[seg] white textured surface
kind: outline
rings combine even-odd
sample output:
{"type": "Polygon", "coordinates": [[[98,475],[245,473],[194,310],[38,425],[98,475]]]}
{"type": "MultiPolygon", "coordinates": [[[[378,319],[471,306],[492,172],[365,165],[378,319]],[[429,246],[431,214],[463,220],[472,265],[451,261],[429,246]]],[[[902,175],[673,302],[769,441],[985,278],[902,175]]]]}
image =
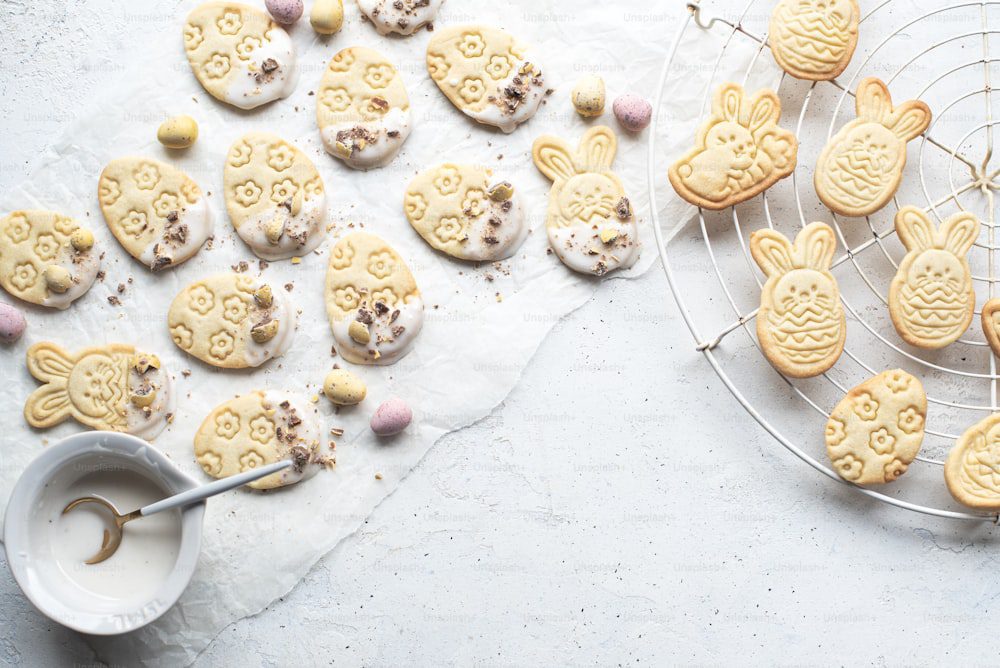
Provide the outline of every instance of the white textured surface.
{"type": "MultiPolygon", "coordinates": [[[[777,446],[733,401],[692,346],[659,272],[635,281],[612,281],[588,305],[557,325],[509,399],[487,419],[442,441],[354,536],[321,561],[284,601],[223,631],[197,665],[380,665],[573,663],[577,664],[752,663],[927,665],[993,660],[992,602],[1000,595],[990,528],[929,519],[870,503],[806,469],[777,446]]],[[[0,140],[0,189],[17,183],[31,157],[74,112],[73,103],[118,69],[111,54],[152,20],[171,21],[172,3],[136,2],[109,12],[101,0],[87,0],[51,10],[42,3],[5,2],[0,8],[5,73],[0,80],[0,117],[8,119],[0,140]],[[86,30],[107,35],[101,43],[86,30]]],[[[29,608],[4,568],[0,573],[0,662],[39,666],[92,663],[95,658],[82,638],[50,623],[29,608]]],[[[647,9],[645,1],[623,2],[617,29],[654,21],[668,41],[682,10],[647,9]]]]}

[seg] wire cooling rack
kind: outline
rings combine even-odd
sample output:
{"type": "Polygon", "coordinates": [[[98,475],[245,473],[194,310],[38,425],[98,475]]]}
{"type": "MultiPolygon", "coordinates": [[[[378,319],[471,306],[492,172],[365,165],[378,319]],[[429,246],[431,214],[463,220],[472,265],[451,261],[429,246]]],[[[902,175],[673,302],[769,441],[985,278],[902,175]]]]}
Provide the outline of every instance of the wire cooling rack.
{"type": "MultiPolygon", "coordinates": [[[[884,0],[861,14],[859,47],[849,68],[834,81],[804,82],[783,74],[776,90],[783,103],[781,124],[799,136],[798,166],[791,176],[749,202],[719,213],[697,210],[695,231],[688,227],[667,247],[661,231],[657,191],[663,192],[669,161],[660,146],[677,130],[660,113],[666,89],[686,74],[677,49],[691,30],[715,32],[720,48],[703,95],[700,117],[706,116],[714,89],[724,81],[722,61],[738,47],[750,50],[742,83],[750,96],[759,86],[748,84],[771,60],[766,31],[772,0],[750,0],[737,17],[708,16],[700,4],[691,2],[664,64],[655,101],[657,110],[649,134],[649,194],[656,238],[666,278],[697,347],[739,403],[783,446],[818,471],[868,497],[900,508],[945,518],[999,522],[1000,516],[965,512],[948,496],[943,477],[943,460],[959,435],[969,426],[997,410],[997,363],[980,330],[980,306],[995,295],[998,252],[994,194],[1000,187],[1000,168],[993,167],[993,79],[1000,75],[1000,0],[960,2],[884,0]],[[751,259],[747,242],[752,231],[766,225],[790,236],[814,219],[831,224],[839,240],[833,267],[848,318],[848,342],[837,365],[819,378],[802,380],[783,377],[764,360],[753,329],[763,277],[751,259]],[[982,221],[979,237],[969,255],[977,297],[976,317],[964,337],[944,351],[927,351],[905,345],[891,326],[887,303],[889,283],[904,252],[894,233],[893,215],[907,203],[921,207],[939,222],[956,210],[972,210],[982,221]],[[811,173],[825,141],[854,116],[853,91],[860,79],[871,74],[888,83],[895,104],[916,97],[930,104],[934,117],[926,132],[910,144],[903,186],[885,210],[864,219],[839,217],[817,202],[811,173]],[[848,389],[881,370],[900,366],[921,378],[928,392],[927,430],[921,454],[900,480],[875,489],[848,483],[827,465],[823,431],[830,411],[848,389]]],[[[694,134],[686,130],[685,142],[694,142],[694,134]]]]}

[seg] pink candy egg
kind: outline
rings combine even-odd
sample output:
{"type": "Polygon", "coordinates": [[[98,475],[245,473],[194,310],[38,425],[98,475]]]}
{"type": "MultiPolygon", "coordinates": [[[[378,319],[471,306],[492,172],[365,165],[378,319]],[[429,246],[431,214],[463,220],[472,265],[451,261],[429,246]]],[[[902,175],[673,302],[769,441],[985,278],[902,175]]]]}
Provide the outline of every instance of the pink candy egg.
{"type": "Polygon", "coordinates": [[[652,105],[639,95],[632,93],[626,93],[616,98],[613,104],[613,112],[620,125],[630,132],[638,132],[644,129],[650,124],[652,113],[652,105]]]}
{"type": "Polygon", "coordinates": [[[304,7],[302,0],[265,0],[265,6],[268,12],[276,22],[285,25],[289,25],[295,23],[303,15],[304,7]]]}
{"type": "Polygon", "coordinates": [[[396,434],[404,430],[410,423],[412,419],[412,411],[406,402],[398,398],[390,398],[378,407],[371,419],[370,426],[373,432],[380,436],[386,436],[396,434]]]}
{"type": "Polygon", "coordinates": [[[26,326],[26,320],[22,312],[17,308],[8,304],[0,303],[0,341],[7,343],[12,343],[19,339],[25,330],[26,326]]]}

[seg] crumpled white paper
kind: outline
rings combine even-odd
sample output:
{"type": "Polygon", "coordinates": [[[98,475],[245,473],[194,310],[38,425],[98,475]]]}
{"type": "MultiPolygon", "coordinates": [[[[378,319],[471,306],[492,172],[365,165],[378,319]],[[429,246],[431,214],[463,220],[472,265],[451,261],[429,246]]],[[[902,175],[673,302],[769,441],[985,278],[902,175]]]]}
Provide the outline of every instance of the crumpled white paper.
{"type": "MultiPolygon", "coordinates": [[[[201,89],[188,68],[180,37],[185,13],[197,3],[185,3],[171,29],[153,33],[121,80],[76,109],[74,119],[43,153],[22,187],[0,194],[0,211],[38,206],[62,211],[91,226],[104,252],[105,279],[64,313],[18,304],[28,312],[29,328],[23,340],[1,352],[5,381],[0,389],[0,486],[9,491],[24,467],[46,444],[81,429],[72,421],[42,433],[30,430],[20,414],[25,398],[37,385],[23,365],[24,351],[33,343],[49,339],[69,348],[122,341],[158,354],[176,378],[176,414],[172,425],[154,441],[183,469],[208,481],[190,452],[193,433],[213,406],[238,394],[258,388],[288,389],[319,395],[324,374],[341,359],[331,356],[332,342],[322,295],[329,240],[300,264],[272,263],[264,271],[229,226],[221,193],[223,159],[231,143],[248,130],[272,131],[302,147],[319,168],[333,203],[331,241],[352,225],[384,236],[401,254],[414,273],[427,305],[425,326],[412,353],[393,367],[352,367],[368,384],[368,398],[361,406],[338,413],[320,396],[326,426],[344,429],[336,444],[337,467],[304,483],[270,493],[232,492],[209,501],[198,573],[177,605],[154,624],[123,636],[90,639],[100,659],[113,664],[173,665],[190,662],[229,623],[257,612],[292,588],[317,560],[357,528],[441,436],[484,417],[508,394],[550,328],[600,289],[601,281],[573,273],[546,251],[544,221],[549,183],[530,163],[530,145],[540,133],[555,133],[575,144],[588,125],[573,112],[568,93],[577,79],[587,73],[601,74],[608,86],[608,111],[600,121],[620,130],[616,165],[640,218],[644,248],[638,265],[619,276],[637,276],[656,261],[646,194],[646,135],[631,136],[617,128],[609,108],[615,96],[630,89],[651,96],[682,8],[651,11],[644,2],[613,8],[603,3],[570,7],[552,0],[518,0],[505,3],[445,3],[438,25],[477,21],[498,25],[538,47],[553,94],[537,116],[509,136],[470,121],[451,106],[425,72],[426,31],[407,39],[381,38],[349,2],[344,30],[331,38],[317,38],[304,19],[290,31],[299,52],[300,82],[291,98],[245,113],[218,103],[201,89]],[[256,370],[223,372],[185,355],[171,343],[165,324],[167,306],[179,289],[203,276],[226,270],[244,259],[251,272],[276,285],[290,283],[301,317],[292,351],[256,370]],[[97,177],[106,161],[127,154],[147,155],[179,165],[208,191],[215,220],[215,241],[182,266],[153,275],[120,248],[104,224],[96,199],[97,177]],[[521,190],[534,230],[516,257],[497,266],[460,263],[431,250],[407,224],[401,205],[404,187],[417,171],[445,160],[483,163],[521,190]],[[397,64],[410,95],[415,127],[401,153],[389,167],[366,173],[353,172],[323,152],[315,123],[315,88],[327,62],[339,49],[353,45],[373,46],[397,64]],[[415,411],[414,423],[404,434],[389,440],[377,440],[366,427],[371,411],[390,394],[406,398],[415,411]],[[155,141],[156,127],[167,115],[190,112],[200,123],[200,139],[188,152],[168,152],[155,141]],[[110,295],[120,296],[120,307],[107,302],[110,295]]],[[[661,113],[669,152],[687,147],[703,90],[693,81],[670,92],[661,113]],[[671,132],[671,125],[685,128],[679,137],[671,132]]],[[[662,217],[668,237],[680,227],[690,210],[666,188],[662,217]]],[[[709,33],[689,32],[697,40],[714,39],[709,33]]],[[[712,49],[696,42],[688,50],[712,49]]]]}

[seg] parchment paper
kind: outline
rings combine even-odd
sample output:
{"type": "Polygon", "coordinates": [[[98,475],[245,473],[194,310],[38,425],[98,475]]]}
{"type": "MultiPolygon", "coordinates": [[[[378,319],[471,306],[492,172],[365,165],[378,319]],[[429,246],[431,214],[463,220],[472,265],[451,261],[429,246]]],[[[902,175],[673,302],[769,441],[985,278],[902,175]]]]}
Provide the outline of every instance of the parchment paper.
{"type": "MultiPolygon", "coordinates": [[[[297,144],[316,162],[331,196],[332,240],[352,224],[383,236],[401,253],[415,274],[427,305],[425,326],[412,353],[394,367],[352,367],[368,384],[368,398],[359,408],[337,412],[320,396],[326,426],[345,429],[337,440],[337,467],[302,484],[267,494],[238,491],[210,500],[205,523],[204,548],[195,578],[177,605],[151,626],[123,636],[90,640],[101,659],[113,664],[173,665],[190,662],[228,623],[257,612],[294,587],[313,564],[359,526],[441,436],[484,417],[509,393],[552,325],[600,289],[601,281],[573,273],[546,251],[544,220],[549,184],[530,163],[530,144],[538,134],[553,132],[575,143],[588,125],[572,111],[568,92],[583,73],[599,73],[608,85],[608,113],[599,121],[617,127],[609,110],[614,96],[631,89],[650,97],[683,7],[649,10],[644,2],[621,5],[524,0],[501,3],[447,1],[437,25],[476,21],[499,26],[538,46],[554,93],[536,117],[509,136],[471,122],[451,106],[429,78],[423,64],[428,32],[406,39],[380,38],[349,1],[344,31],[330,38],[317,38],[304,19],[290,31],[299,51],[300,82],[291,98],[245,113],[216,102],[201,89],[188,68],[180,39],[184,16],[196,2],[182,3],[173,23],[149,34],[147,44],[126,46],[127,71],[76,108],[63,133],[41,151],[22,187],[0,194],[0,211],[38,206],[63,211],[90,225],[103,249],[106,278],[64,313],[18,304],[28,312],[29,330],[19,343],[0,352],[5,381],[0,388],[0,488],[9,491],[26,464],[46,445],[81,428],[70,422],[43,433],[30,430],[21,417],[23,402],[36,385],[22,364],[26,348],[45,339],[70,347],[124,341],[158,354],[176,378],[177,403],[174,423],[154,441],[183,469],[207,481],[190,452],[193,433],[213,405],[257,388],[283,388],[319,395],[324,374],[341,359],[331,356],[332,339],[321,294],[329,241],[297,265],[279,261],[260,271],[255,257],[230,229],[221,192],[223,158],[234,139],[253,129],[272,131],[297,144]],[[291,352],[259,369],[242,372],[220,371],[185,355],[170,342],[165,323],[166,306],[184,285],[246,260],[252,272],[279,286],[289,282],[302,316],[291,352]],[[153,276],[120,248],[105,226],[96,201],[97,175],[108,160],[128,153],[152,156],[179,165],[208,191],[215,220],[215,241],[182,266],[153,276]],[[407,224],[401,205],[404,187],[418,170],[445,160],[485,163],[522,190],[534,230],[516,257],[497,266],[462,264],[431,250],[407,224]],[[397,64],[409,91],[415,124],[402,152],[389,167],[366,173],[353,172],[323,152],[315,124],[315,88],[326,63],[339,49],[353,45],[374,46],[397,64]],[[415,422],[404,434],[389,440],[376,440],[366,426],[372,410],[389,395],[403,396],[415,410],[415,422]],[[190,112],[201,124],[198,143],[186,152],[168,152],[155,141],[156,126],[168,115],[190,112]],[[111,294],[120,297],[121,306],[109,304],[111,294]]],[[[670,89],[660,115],[668,121],[665,151],[678,152],[689,144],[709,68],[703,62],[718,51],[713,34],[690,30],[688,84],[670,89]]],[[[656,261],[646,195],[646,136],[622,132],[616,165],[640,217],[644,250],[638,265],[618,276],[638,276],[656,261]]],[[[663,177],[663,219],[668,237],[681,227],[691,208],[674,198],[663,177]]]]}

